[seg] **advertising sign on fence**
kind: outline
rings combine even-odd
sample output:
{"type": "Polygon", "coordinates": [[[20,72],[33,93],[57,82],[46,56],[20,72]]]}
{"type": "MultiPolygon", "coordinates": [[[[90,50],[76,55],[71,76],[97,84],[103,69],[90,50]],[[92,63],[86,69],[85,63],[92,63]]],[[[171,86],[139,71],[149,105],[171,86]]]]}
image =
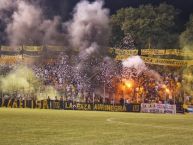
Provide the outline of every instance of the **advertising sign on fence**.
{"type": "Polygon", "coordinates": [[[163,113],[176,114],[176,105],[165,104],[161,104],[153,103],[152,104],[146,103],[142,103],[141,106],[141,112],[146,113],[163,113]]]}
{"type": "Polygon", "coordinates": [[[191,105],[190,104],[187,108],[187,112],[189,113],[193,113],[193,106],[191,105]]]}

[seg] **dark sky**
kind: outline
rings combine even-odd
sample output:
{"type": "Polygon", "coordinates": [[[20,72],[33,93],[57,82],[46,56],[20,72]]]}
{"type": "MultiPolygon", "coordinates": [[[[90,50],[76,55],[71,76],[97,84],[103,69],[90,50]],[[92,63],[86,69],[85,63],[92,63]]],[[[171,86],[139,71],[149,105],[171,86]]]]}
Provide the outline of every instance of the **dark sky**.
{"type": "MultiPolygon", "coordinates": [[[[165,3],[173,5],[176,8],[181,10],[181,12],[180,19],[184,22],[188,20],[190,14],[193,13],[193,0],[105,0],[105,7],[109,8],[112,15],[113,14],[118,10],[118,9],[128,7],[137,7],[143,4],[147,4],[158,5],[165,2],[165,3]]],[[[62,15],[64,19],[65,19],[69,18],[73,9],[73,7],[81,0],[44,0],[46,4],[46,7],[48,15],[56,15],[54,14],[62,15]]],[[[91,1],[95,1],[93,0],[88,0],[91,1]]]]}

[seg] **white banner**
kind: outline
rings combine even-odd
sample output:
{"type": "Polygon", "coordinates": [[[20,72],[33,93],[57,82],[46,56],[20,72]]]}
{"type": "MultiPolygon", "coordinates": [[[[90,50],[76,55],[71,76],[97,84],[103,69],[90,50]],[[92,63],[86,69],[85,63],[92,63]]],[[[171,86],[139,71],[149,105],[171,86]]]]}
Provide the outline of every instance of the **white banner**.
{"type": "Polygon", "coordinates": [[[141,112],[146,113],[163,113],[176,114],[176,105],[164,104],[150,103],[152,104],[146,103],[142,103],[141,106],[141,112]]]}

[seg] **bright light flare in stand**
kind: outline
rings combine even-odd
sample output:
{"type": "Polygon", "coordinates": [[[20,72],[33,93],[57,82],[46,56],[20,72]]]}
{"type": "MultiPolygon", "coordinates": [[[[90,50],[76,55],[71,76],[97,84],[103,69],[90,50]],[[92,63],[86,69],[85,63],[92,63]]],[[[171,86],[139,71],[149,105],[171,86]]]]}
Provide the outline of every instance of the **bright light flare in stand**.
{"type": "Polygon", "coordinates": [[[167,87],[166,89],[166,93],[168,93],[169,95],[170,91],[167,87]]]}
{"type": "Polygon", "coordinates": [[[126,88],[130,88],[129,89],[133,87],[133,82],[126,80],[124,81],[124,85],[126,88]]]}

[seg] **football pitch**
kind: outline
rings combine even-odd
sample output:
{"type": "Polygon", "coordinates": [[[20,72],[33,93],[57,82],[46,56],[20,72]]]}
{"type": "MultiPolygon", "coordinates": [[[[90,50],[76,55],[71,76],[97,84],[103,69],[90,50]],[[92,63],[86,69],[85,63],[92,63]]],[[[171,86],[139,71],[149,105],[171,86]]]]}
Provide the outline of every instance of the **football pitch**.
{"type": "Polygon", "coordinates": [[[0,108],[0,145],[193,145],[193,115],[164,115],[152,114],[130,113],[124,113],[80,111],[49,110],[15,109],[10,109],[0,108]]]}

